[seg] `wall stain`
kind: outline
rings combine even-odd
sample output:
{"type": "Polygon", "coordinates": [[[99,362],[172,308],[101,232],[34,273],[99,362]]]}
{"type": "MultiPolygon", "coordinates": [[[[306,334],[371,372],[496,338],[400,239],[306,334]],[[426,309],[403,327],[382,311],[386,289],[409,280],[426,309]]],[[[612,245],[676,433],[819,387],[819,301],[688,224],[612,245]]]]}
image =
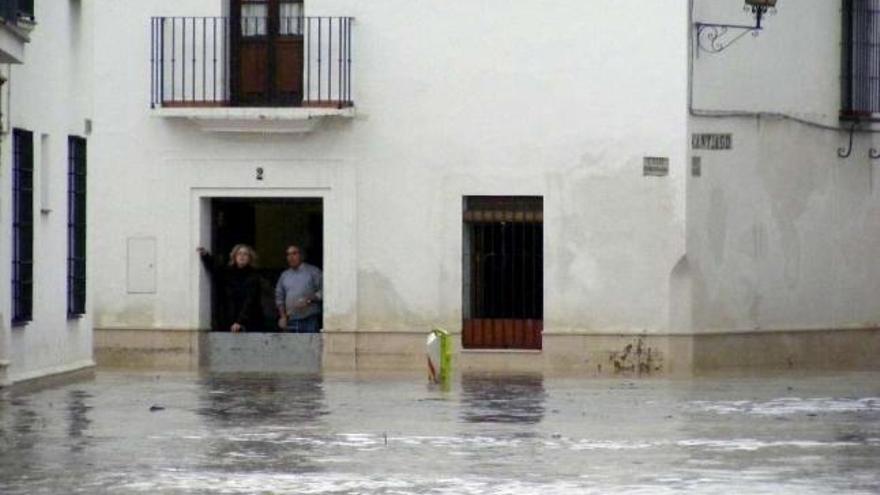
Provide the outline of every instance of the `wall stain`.
{"type": "Polygon", "coordinates": [[[416,310],[407,305],[408,298],[403,296],[388,276],[378,271],[370,270],[359,270],[358,275],[358,291],[357,308],[358,328],[374,330],[402,330],[414,328],[430,328],[439,315],[416,310]]]}
{"type": "Polygon", "coordinates": [[[624,373],[647,374],[661,371],[663,366],[663,361],[661,353],[657,350],[646,345],[642,337],[638,337],[633,342],[627,343],[621,351],[611,351],[609,354],[609,360],[612,364],[616,374],[624,373]]]}
{"type": "Polygon", "coordinates": [[[714,187],[711,192],[708,216],[706,223],[708,234],[709,247],[716,265],[719,266],[724,263],[727,238],[728,207],[723,188],[718,187],[714,187]]]}

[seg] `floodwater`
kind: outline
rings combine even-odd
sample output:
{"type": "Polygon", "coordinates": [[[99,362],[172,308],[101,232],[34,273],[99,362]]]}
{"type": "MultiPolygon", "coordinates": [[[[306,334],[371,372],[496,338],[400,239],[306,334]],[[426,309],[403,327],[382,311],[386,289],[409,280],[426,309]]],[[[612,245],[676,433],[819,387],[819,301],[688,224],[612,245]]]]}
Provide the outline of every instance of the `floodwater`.
{"type": "Polygon", "coordinates": [[[100,371],[94,379],[34,392],[4,395],[0,401],[0,493],[5,495],[50,493],[389,494],[615,494],[722,493],[781,494],[880,493],[880,373],[815,376],[776,376],[677,380],[552,378],[539,375],[464,375],[456,378],[448,392],[427,385],[421,377],[360,375],[315,377],[311,376],[125,373],[100,371]]]}

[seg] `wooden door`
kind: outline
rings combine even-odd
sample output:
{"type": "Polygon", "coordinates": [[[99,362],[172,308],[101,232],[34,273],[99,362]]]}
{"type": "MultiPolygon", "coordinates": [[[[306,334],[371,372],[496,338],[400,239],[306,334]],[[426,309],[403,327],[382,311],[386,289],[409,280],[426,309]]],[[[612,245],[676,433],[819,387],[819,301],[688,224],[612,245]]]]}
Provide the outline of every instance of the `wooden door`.
{"type": "Polygon", "coordinates": [[[303,97],[303,35],[302,0],[233,0],[230,20],[232,28],[232,69],[231,80],[233,104],[252,106],[296,106],[301,104],[303,97]]]}

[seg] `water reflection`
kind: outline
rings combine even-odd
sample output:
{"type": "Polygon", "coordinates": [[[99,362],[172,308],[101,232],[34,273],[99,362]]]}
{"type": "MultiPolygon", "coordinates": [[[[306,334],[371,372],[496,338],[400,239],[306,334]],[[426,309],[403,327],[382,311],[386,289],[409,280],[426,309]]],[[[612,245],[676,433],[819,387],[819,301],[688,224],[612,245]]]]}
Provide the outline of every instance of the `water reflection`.
{"type": "Polygon", "coordinates": [[[229,423],[254,425],[263,424],[275,424],[280,420],[298,424],[315,421],[327,413],[324,398],[324,391],[321,377],[316,375],[302,375],[226,374],[215,374],[207,377],[203,382],[203,392],[199,414],[212,421],[225,424],[229,423]]]}
{"type": "Polygon", "coordinates": [[[34,447],[37,441],[38,430],[44,422],[40,416],[35,411],[31,409],[26,401],[13,403],[20,406],[13,410],[13,422],[12,426],[13,438],[12,448],[17,451],[29,451],[34,447]]]}
{"type": "Polygon", "coordinates": [[[4,493],[3,483],[5,478],[17,479],[23,476],[32,465],[38,463],[38,456],[35,449],[42,443],[42,430],[45,426],[46,422],[34,409],[30,401],[26,399],[17,398],[9,401],[0,401],[0,421],[0,468],[0,493],[4,493]]]}
{"type": "Polygon", "coordinates": [[[516,423],[537,424],[544,418],[545,410],[544,404],[547,396],[544,387],[544,380],[541,374],[490,375],[484,374],[466,374],[461,377],[462,420],[471,423],[516,423]]]}
{"type": "Polygon", "coordinates": [[[88,417],[88,412],[93,408],[85,402],[93,396],[81,390],[71,390],[66,397],[66,404],[68,427],[67,431],[69,440],[71,440],[70,447],[71,452],[81,452],[88,444],[88,437],[85,435],[92,421],[88,417]]]}
{"type": "Polygon", "coordinates": [[[259,471],[308,472],[318,470],[313,461],[316,436],[322,417],[327,414],[323,384],[321,376],[246,374],[215,374],[207,377],[202,382],[199,413],[209,427],[208,442],[209,455],[203,467],[212,470],[243,472],[259,471]]]}

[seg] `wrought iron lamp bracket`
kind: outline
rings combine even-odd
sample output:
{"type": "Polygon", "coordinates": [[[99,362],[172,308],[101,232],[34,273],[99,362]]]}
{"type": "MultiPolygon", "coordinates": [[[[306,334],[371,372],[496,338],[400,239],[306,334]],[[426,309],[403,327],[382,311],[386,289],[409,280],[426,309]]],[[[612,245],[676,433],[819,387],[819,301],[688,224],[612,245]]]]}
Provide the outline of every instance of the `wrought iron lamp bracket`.
{"type": "Polygon", "coordinates": [[[706,23],[696,22],[698,49],[708,53],[720,53],[750,32],[755,37],[763,28],[746,25],[706,23]]]}
{"type": "Polygon", "coordinates": [[[768,12],[775,13],[775,8],[757,5],[746,5],[745,10],[750,11],[755,17],[755,25],[695,22],[697,33],[697,44],[699,50],[715,54],[723,51],[749,33],[756,37],[763,30],[762,19],[768,12]]]}

